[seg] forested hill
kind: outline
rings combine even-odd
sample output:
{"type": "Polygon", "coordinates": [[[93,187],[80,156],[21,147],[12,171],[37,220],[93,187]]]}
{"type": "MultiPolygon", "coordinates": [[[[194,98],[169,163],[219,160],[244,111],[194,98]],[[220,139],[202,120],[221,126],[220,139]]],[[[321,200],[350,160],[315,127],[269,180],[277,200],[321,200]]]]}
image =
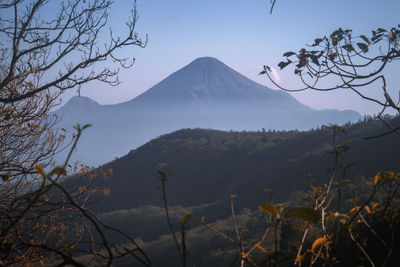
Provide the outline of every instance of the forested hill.
{"type": "MultiPolygon", "coordinates": [[[[275,190],[275,199],[282,201],[295,196],[295,191],[305,191],[304,182],[313,178],[318,183],[325,181],[329,178],[328,169],[334,165],[331,152],[333,141],[333,131],[329,126],[320,129],[303,132],[297,131],[280,132],[276,131],[242,132],[233,132],[198,129],[185,129],[161,136],[132,151],[125,156],[103,166],[105,168],[113,168],[113,173],[105,182],[104,186],[111,189],[111,195],[95,208],[102,211],[139,207],[143,205],[161,205],[161,193],[157,170],[161,169],[170,174],[167,186],[169,203],[173,205],[192,206],[219,201],[226,201],[232,193],[239,196],[241,205],[252,209],[266,199],[265,187],[275,190]]],[[[349,143],[350,148],[344,155],[342,162],[345,165],[352,162],[358,163],[348,169],[347,178],[355,179],[361,175],[370,176],[379,171],[389,169],[398,171],[400,166],[400,136],[393,134],[366,141],[362,138],[382,133],[388,130],[380,121],[369,120],[346,126],[347,132],[337,132],[337,145],[349,143]]]]}

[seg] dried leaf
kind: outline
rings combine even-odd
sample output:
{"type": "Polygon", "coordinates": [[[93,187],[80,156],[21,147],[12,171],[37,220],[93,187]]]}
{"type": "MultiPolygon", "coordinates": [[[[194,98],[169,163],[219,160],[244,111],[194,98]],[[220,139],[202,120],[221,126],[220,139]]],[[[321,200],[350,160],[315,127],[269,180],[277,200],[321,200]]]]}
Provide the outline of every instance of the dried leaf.
{"type": "Polygon", "coordinates": [[[38,173],[43,176],[45,176],[45,172],[43,167],[40,165],[36,165],[34,168],[34,170],[38,173]]]}
{"type": "Polygon", "coordinates": [[[272,204],[268,203],[264,203],[260,205],[259,208],[265,212],[267,212],[269,214],[275,216],[273,217],[278,217],[278,214],[276,209],[272,204]]]}
{"type": "Polygon", "coordinates": [[[285,214],[286,217],[296,217],[308,222],[316,224],[314,223],[317,223],[321,218],[321,217],[320,213],[310,208],[306,207],[295,207],[295,208],[288,210],[285,214]]]}
{"type": "Polygon", "coordinates": [[[192,215],[191,213],[189,213],[185,214],[182,218],[181,223],[182,225],[186,225],[190,219],[191,219],[192,215]]]}
{"type": "Polygon", "coordinates": [[[257,244],[255,246],[261,251],[265,253],[267,253],[267,250],[261,246],[257,244]]]}
{"type": "Polygon", "coordinates": [[[315,250],[316,249],[320,247],[325,241],[326,243],[326,239],[323,237],[319,237],[321,238],[318,238],[313,242],[311,250],[314,252],[315,250]]]}
{"type": "Polygon", "coordinates": [[[376,174],[374,180],[374,184],[376,185],[380,182],[382,178],[381,173],[377,173],[379,174],[376,174]]]}

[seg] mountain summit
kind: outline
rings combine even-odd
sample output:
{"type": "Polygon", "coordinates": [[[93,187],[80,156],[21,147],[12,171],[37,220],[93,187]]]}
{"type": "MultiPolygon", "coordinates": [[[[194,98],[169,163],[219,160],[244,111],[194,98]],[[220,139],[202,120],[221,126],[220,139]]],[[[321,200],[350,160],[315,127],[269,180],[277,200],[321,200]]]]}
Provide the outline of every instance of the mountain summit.
{"type": "Polygon", "coordinates": [[[99,103],[92,99],[88,97],[80,96],[74,96],[63,106],[61,107],[59,111],[63,113],[76,112],[80,112],[88,110],[86,109],[91,109],[96,108],[101,106],[99,103]]]}
{"type": "Polygon", "coordinates": [[[209,57],[203,57],[195,60],[186,66],[172,74],[168,77],[133,100],[132,102],[144,104],[158,104],[162,103],[175,104],[210,104],[233,103],[268,102],[269,104],[276,103],[283,104],[301,105],[295,99],[286,92],[273,90],[259,84],[242,75],[215,58],[209,57]]]}

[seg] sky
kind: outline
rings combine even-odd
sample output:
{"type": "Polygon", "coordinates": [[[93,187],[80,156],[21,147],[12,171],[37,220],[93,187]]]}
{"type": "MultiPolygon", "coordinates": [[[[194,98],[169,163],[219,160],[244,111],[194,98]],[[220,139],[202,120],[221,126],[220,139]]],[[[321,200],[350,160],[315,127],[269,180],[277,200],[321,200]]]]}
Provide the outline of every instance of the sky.
{"type": "MultiPolygon", "coordinates": [[[[389,29],[399,24],[400,0],[277,0],[273,13],[269,14],[270,0],[204,0],[200,1],[188,0],[137,0],[137,6],[139,19],[136,25],[136,32],[144,38],[148,34],[148,43],[146,48],[133,47],[120,51],[120,55],[135,56],[135,65],[129,69],[121,69],[119,77],[121,84],[115,87],[93,81],[82,88],[81,95],[90,97],[102,104],[113,104],[127,101],[142,93],[168,76],[197,58],[205,56],[215,57],[245,76],[272,89],[277,89],[266,77],[258,75],[264,65],[275,67],[274,76],[282,84],[290,88],[298,88],[301,84],[292,71],[279,71],[277,64],[283,59],[282,54],[288,51],[298,51],[307,44],[312,44],[314,39],[329,34],[339,27],[353,30],[353,35],[369,34],[371,30],[380,27],[389,29]]],[[[304,104],[316,109],[352,109],[364,114],[373,114],[378,112],[379,108],[376,104],[366,102],[352,92],[342,90],[333,92],[305,91],[291,94],[304,104]]],[[[124,24],[132,7],[132,0],[117,0],[110,12],[111,26],[115,34],[123,34],[124,24]]],[[[400,87],[399,62],[393,62],[388,66],[386,74],[391,92],[398,93],[400,87]]],[[[367,93],[373,97],[381,97],[381,89],[370,88],[367,93]]],[[[64,101],[76,94],[76,91],[72,90],[64,95],[64,101]]]]}

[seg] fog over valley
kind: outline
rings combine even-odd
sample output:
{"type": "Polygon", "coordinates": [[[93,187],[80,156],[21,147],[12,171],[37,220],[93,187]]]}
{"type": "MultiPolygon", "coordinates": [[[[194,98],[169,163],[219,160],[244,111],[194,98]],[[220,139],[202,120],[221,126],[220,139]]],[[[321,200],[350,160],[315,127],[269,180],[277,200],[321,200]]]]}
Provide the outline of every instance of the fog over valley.
{"type": "Polygon", "coordinates": [[[175,72],[142,94],[131,100],[123,103],[111,105],[101,105],[89,98],[77,96],[72,98],[56,112],[61,118],[58,127],[73,131],[72,126],[78,123],[82,125],[88,123],[93,124],[84,133],[77,149],[73,154],[73,158],[85,164],[96,166],[124,155],[131,150],[160,135],[184,128],[199,128],[240,131],[259,131],[263,129],[286,130],[294,129],[307,130],[331,123],[343,124],[347,122],[355,122],[362,118],[358,112],[350,110],[343,111],[335,110],[314,110],[302,104],[286,92],[279,90],[272,90],[249,79],[232,69],[217,59],[210,57],[203,57],[195,60],[190,64],[175,72]]]}

